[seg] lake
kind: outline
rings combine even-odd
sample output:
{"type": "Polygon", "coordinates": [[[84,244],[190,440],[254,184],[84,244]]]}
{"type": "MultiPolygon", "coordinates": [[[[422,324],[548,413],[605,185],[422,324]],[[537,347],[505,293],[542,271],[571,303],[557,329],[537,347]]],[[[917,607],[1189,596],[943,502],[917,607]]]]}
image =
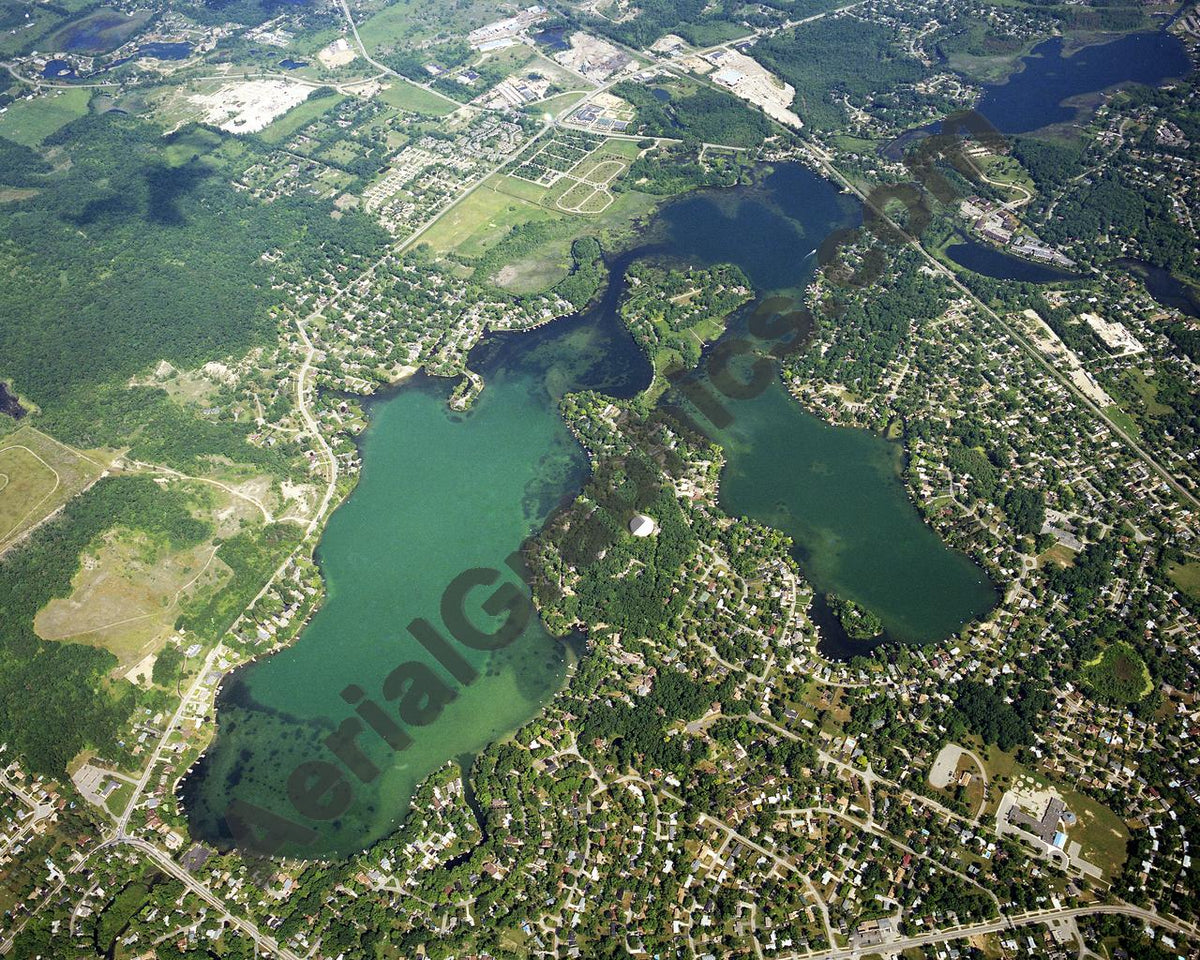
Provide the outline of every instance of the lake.
{"type": "Polygon", "coordinates": [[[47,61],[42,71],[41,76],[47,79],[67,79],[75,77],[76,73],[74,65],[69,61],[57,58],[47,61]]]}
{"type": "MultiPolygon", "coordinates": [[[[1032,133],[1054,125],[1079,121],[1097,105],[1094,95],[1111,88],[1136,83],[1152,85],[1187,74],[1191,68],[1185,46],[1176,36],[1161,32],[1128,34],[1110,42],[1085,47],[1065,57],[1062,37],[1042,42],[1020,61],[1014,73],[1003,83],[984,85],[976,109],[998,132],[1009,135],[1032,133]]],[[[881,155],[898,162],[919,140],[942,130],[940,121],[908,130],[880,148],[881,155]]]]}
{"type": "Polygon", "coordinates": [[[1152,298],[1161,305],[1175,309],[1192,318],[1200,319],[1200,290],[1193,286],[1184,282],[1164,269],[1134,258],[1121,258],[1113,261],[1113,265],[1129,271],[1142,280],[1152,298]]]}
{"type": "MultiPolygon", "coordinates": [[[[355,712],[349,701],[381,703],[384,678],[403,662],[416,661],[446,678],[405,627],[420,616],[444,633],[442,594],[461,572],[481,566],[501,571],[503,583],[518,583],[503,561],[586,479],[587,460],[557,413],[558,397],[584,388],[628,398],[649,386],[650,365],[618,320],[625,269],[638,258],[665,258],[697,264],[738,263],[761,294],[804,288],[814,268],[813,250],[832,228],[856,222],[856,206],[803,166],[783,166],[753,186],[691,194],[668,204],[639,232],[643,242],[612,260],[612,279],[595,307],[527,334],[490,335],[470,354],[469,364],[487,383],[473,410],[457,416],[446,407],[453,383],[419,375],[371,405],[371,424],[362,441],[363,471],[355,491],[332,515],[316,555],[327,584],[327,599],[293,645],[238,671],[224,682],[218,701],[218,737],[180,789],[194,837],[222,848],[231,844],[226,814],[235,800],[292,820],[316,832],[313,841],[284,851],[306,857],[340,857],[360,850],[397,828],[419,781],[451,759],[467,758],[535,715],[563,681],[567,650],[534,620],[514,643],[491,655],[462,650],[479,679],[454,686],[454,698],[430,723],[407,727],[413,743],[395,751],[367,729],[354,740],[377,775],[353,784],[345,810],[328,819],[299,816],[287,790],[295,771],[334,760],[324,741],[355,712]]],[[[726,511],[774,524],[795,539],[794,555],[817,587],[861,600],[879,614],[893,638],[917,642],[944,638],[990,609],[995,596],[982,571],[923,524],[902,485],[902,448],[866,431],[832,427],[801,409],[777,380],[763,394],[733,404],[733,425],[709,433],[728,451],[720,502],[726,511]]],[[[490,620],[478,606],[492,591],[477,588],[467,615],[484,630],[490,620]]],[[[746,318],[738,317],[726,337],[739,336],[746,318]]]]}
{"type": "MultiPolygon", "coordinates": [[[[763,392],[746,399],[729,399],[715,390],[732,421],[718,428],[674,394],[673,400],[688,410],[695,424],[723,447],[728,463],[721,477],[720,504],[727,514],[751,517],[793,537],[793,556],[818,592],[835,592],[865,605],[880,617],[890,638],[905,642],[940,641],[991,610],[997,599],[995,588],[982,569],[964,555],[947,548],[915,510],[902,478],[903,447],[868,431],[833,426],[802,409],[776,377],[763,392]]],[[[812,252],[832,230],[857,221],[856,208],[831,185],[801,166],[782,167],[759,186],[697,193],[668,205],[660,217],[671,254],[700,263],[734,262],[744,270],[762,296],[804,289],[817,264],[812,252]]],[[[835,628],[823,630],[821,651],[830,656],[845,657],[868,650],[875,644],[850,642],[835,628]]],[[[724,339],[745,338],[748,309],[732,321],[724,339]]],[[[711,380],[702,370],[695,379],[711,388],[711,380]]]]}
{"type": "Polygon", "coordinates": [[[1017,72],[1002,84],[985,85],[976,109],[999,131],[1006,134],[1028,133],[1051,125],[1071,122],[1077,118],[1079,110],[1064,101],[1129,83],[1153,84],[1185,75],[1191,69],[1185,46],[1176,36],[1161,32],[1128,34],[1110,42],[1085,47],[1067,56],[1063,56],[1064,42],[1062,38],[1053,38],[1038,45],[1021,62],[1017,72]]]}
{"type": "Polygon", "coordinates": [[[182,60],[190,56],[192,48],[189,42],[173,42],[159,41],[142,44],[138,47],[136,53],[136,57],[164,60],[182,60]]]}
{"type": "Polygon", "coordinates": [[[950,245],[946,250],[947,256],[957,264],[979,274],[997,279],[1034,283],[1064,282],[1078,279],[1074,274],[1010,254],[973,240],[950,245]]]}
{"type": "MultiPolygon", "coordinates": [[[[399,753],[367,730],[357,740],[381,775],[368,784],[354,781],[354,800],[344,814],[327,822],[299,816],[287,795],[288,779],[304,762],[334,760],[323,741],[353,711],[340,693],[354,683],[380,704],[383,677],[406,661],[436,664],[404,627],[420,616],[444,631],[439,604],[448,585],[465,570],[482,567],[503,571],[503,583],[519,583],[503,562],[559,503],[580,490],[587,468],[585,455],[556,412],[563,392],[592,388],[626,398],[649,385],[649,365],[616,318],[592,314],[560,321],[530,333],[493,335],[470,355],[470,366],[486,378],[487,387],[468,414],[452,414],[446,403],[454,382],[419,375],[371,406],[371,425],[362,442],[363,472],[354,493],[333,513],[316,554],[327,585],[327,599],[293,645],[234,674],[223,686],[218,705],[218,738],[181,790],[194,836],[222,847],[232,840],[224,817],[232,800],[247,802],[317,830],[314,842],[285,852],[310,857],[344,857],[395,830],[418,783],[450,759],[474,752],[533,717],[563,681],[566,650],[535,619],[515,642],[493,655],[460,648],[481,676],[469,686],[455,685],[456,697],[432,724],[410,728],[413,745],[399,753]]],[[[493,590],[481,588],[467,613],[484,630],[492,620],[478,606],[493,590]]]]}

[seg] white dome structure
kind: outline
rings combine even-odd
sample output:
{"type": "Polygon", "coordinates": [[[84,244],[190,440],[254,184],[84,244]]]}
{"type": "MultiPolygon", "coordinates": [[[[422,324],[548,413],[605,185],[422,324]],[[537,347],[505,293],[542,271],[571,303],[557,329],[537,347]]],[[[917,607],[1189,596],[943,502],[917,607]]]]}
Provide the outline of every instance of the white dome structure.
{"type": "Polygon", "coordinates": [[[651,517],[643,514],[635,514],[629,523],[629,531],[636,537],[647,537],[652,535],[657,532],[657,525],[651,517]]]}

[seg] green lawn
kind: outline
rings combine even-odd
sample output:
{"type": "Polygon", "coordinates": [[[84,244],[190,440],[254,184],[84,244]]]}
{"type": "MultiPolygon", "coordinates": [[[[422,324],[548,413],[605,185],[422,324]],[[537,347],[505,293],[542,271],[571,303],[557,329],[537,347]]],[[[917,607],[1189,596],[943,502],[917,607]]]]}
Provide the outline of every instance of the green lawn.
{"type": "Polygon", "coordinates": [[[571,92],[557,95],[536,103],[537,109],[556,116],[560,113],[573,107],[586,94],[579,92],[571,92]]]}
{"type": "MultiPolygon", "coordinates": [[[[1013,755],[992,746],[982,751],[975,749],[984,760],[992,783],[988,814],[993,815],[1004,790],[1009,789],[1016,778],[1022,775],[1030,776],[1040,787],[1050,787],[1058,793],[1078,819],[1077,824],[1068,830],[1069,841],[1080,842],[1082,856],[1103,870],[1107,880],[1114,875],[1126,858],[1125,847],[1129,837],[1128,829],[1118,815],[1097,801],[1058,782],[1052,782],[1043,775],[1018,764],[1013,755]]],[[[978,743],[972,737],[972,746],[978,743]]]]}
{"type": "Polygon", "coordinates": [[[0,115],[0,135],[27,146],[35,147],[47,137],[68,123],[86,114],[91,93],[88,89],[57,89],[51,94],[30,100],[19,100],[9,105],[7,111],[0,115]]]}
{"type": "Polygon", "coordinates": [[[632,161],[637,159],[641,152],[641,148],[636,141],[612,139],[607,141],[596,155],[597,159],[604,156],[614,156],[632,161]]]}
{"type": "Polygon", "coordinates": [[[1136,439],[1140,436],[1140,429],[1135,421],[1118,404],[1113,404],[1106,407],[1104,411],[1109,418],[1133,438],[1136,439]]]}

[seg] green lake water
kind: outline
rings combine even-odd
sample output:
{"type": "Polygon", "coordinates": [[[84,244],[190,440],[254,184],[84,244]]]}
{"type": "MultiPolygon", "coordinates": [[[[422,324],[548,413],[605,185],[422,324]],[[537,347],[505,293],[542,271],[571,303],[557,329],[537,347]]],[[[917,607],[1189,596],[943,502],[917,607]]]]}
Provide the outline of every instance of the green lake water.
{"type": "MultiPolygon", "coordinates": [[[[470,363],[488,382],[475,408],[464,416],[447,409],[451,383],[419,376],[372,405],[372,423],[363,442],[364,469],[356,490],[331,518],[317,553],[329,592],[325,603],[292,646],[241,670],[225,682],[218,703],[218,738],[181,788],[193,835],[221,847],[232,843],[229,811],[248,804],[315,832],[305,843],[281,851],[308,857],[334,857],[358,851],[396,828],[419,781],[450,759],[469,756],[535,715],[563,681],[566,651],[535,620],[513,644],[491,655],[461,648],[480,676],[470,685],[455,684],[405,629],[415,617],[424,617],[445,634],[439,607],[445,587],[463,571],[480,566],[502,571],[499,582],[520,583],[503,562],[584,480],[587,460],[557,414],[556,401],[567,391],[591,389],[626,398],[649,385],[649,365],[618,320],[617,308],[628,263],[643,257],[702,264],[737,262],[761,295],[802,290],[815,269],[813,250],[832,229],[856,222],[855,207],[825,181],[799,166],[783,166],[754,186],[692,194],[666,205],[642,231],[645,244],[613,260],[613,280],[595,308],[528,334],[491,335],[471,354],[470,363]],[[341,693],[353,684],[386,710],[382,681],[397,665],[414,659],[426,664],[457,694],[431,724],[406,727],[413,744],[398,752],[366,729],[355,740],[379,775],[363,783],[340,766],[337,775],[352,787],[352,802],[333,819],[302,817],[288,793],[288,779],[307,762],[338,764],[324,740],[355,711],[341,693]]],[[[801,409],[776,381],[754,398],[725,402],[733,420],[719,430],[697,415],[696,424],[727,449],[720,501],[725,511],[769,523],[794,537],[795,556],[816,587],[861,601],[881,617],[891,637],[915,643],[942,639],[991,608],[995,592],[978,566],[946,546],[920,519],[900,480],[901,448],[865,431],[831,427],[801,409]]],[[[483,630],[490,620],[478,607],[495,586],[474,590],[467,614],[483,630]]],[[[833,656],[856,652],[837,648],[836,623],[822,629],[833,656]]],[[[737,317],[725,337],[744,337],[745,317],[737,317]]]]}
{"type": "Polygon", "coordinates": [[[490,655],[454,644],[480,674],[469,687],[456,683],[404,628],[417,616],[426,618],[448,637],[440,615],[441,596],[453,579],[466,570],[483,566],[502,572],[496,585],[472,590],[466,612],[485,631],[502,623],[479,608],[500,583],[521,583],[504,561],[542,523],[561,499],[581,487],[587,459],[557,414],[556,401],[566,391],[594,387],[622,397],[645,387],[649,372],[635,345],[616,323],[574,318],[528,334],[495,336],[472,354],[472,367],[487,377],[487,387],[469,414],[453,414],[446,405],[452,382],[419,376],[372,406],[372,423],[363,440],[363,473],[354,493],[333,513],[317,555],[328,589],[327,599],[293,645],[238,672],[224,685],[218,705],[219,737],[182,789],[192,829],[199,838],[225,846],[232,840],[226,816],[233,801],[249,803],[317,832],[311,843],[285,846],[284,852],[320,858],[350,854],[395,829],[418,782],[450,759],[472,753],[529,719],[561,684],[565,670],[564,644],[548,636],[536,618],[514,643],[490,655]],[[327,822],[301,816],[287,794],[287,779],[306,761],[337,761],[323,741],[353,711],[340,692],[353,683],[384,708],[380,685],[390,670],[411,659],[427,663],[458,695],[432,724],[408,728],[413,744],[398,753],[367,728],[355,740],[381,774],[368,783],[347,774],[355,798],[345,813],[327,822]]]}
{"type": "MultiPolygon", "coordinates": [[[[726,429],[710,431],[726,452],[729,464],[722,476],[721,503],[727,512],[748,516],[791,535],[796,545],[793,552],[811,583],[820,592],[834,592],[863,604],[882,618],[888,636],[908,643],[944,639],[995,605],[995,589],[983,570],[964,555],[948,548],[915,511],[900,475],[900,447],[866,431],[832,426],[800,408],[777,380],[755,400],[728,402],[733,421],[726,429]]],[[[864,650],[838,638],[824,650],[843,656],[864,650]]]]}

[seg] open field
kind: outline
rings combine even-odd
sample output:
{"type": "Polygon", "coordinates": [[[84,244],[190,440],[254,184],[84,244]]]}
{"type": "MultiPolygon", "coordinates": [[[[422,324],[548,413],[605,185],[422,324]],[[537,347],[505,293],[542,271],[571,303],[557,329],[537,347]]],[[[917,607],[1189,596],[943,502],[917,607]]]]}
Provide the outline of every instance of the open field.
{"type": "Polygon", "coordinates": [[[260,132],[262,140],[272,144],[282,143],[306,125],[339,104],[346,98],[342,95],[328,97],[310,98],[274,120],[260,132]]]}
{"type": "Polygon", "coordinates": [[[39,523],[98,478],[108,465],[108,459],[101,454],[81,454],[31,427],[24,426],[0,439],[0,553],[24,533],[39,523]]]}
{"type": "Polygon", "coordinates": [[[1191,559],[1183,563],[1170,562],[1167,567],[1167,574],[1180,591],[1195,599],[1200,599],[1200,559],[1191,559]]]}
{"type": "Polygon", "coordinates": [[[1140,437],[1141,433],[1140,428],[1134,419],[1118,404],[1110,404],[1104,407],[1105,414],[1117,424],[1122,429],[1134,438],[1140,437]]]}
{"type": "Polygon", "coordinates": [[[533,221],[559,219],[556,215],[542,206],[501,193],[488,184],[475,191],[468,197],[448,211],[421,238],[439,252],[456,251],[466,257],[478,257],[506,236],[513,226],[533,221]]]}
{"type": "Polygon", "coordinates": [[[568,111],[574,106],[586,95],[582,92],[569,92],[556,95],[536,103],[537,107],[545,112],[557,116],[560,112],[568,111]]]}
{"type": "Polygon", "coordinates": [[[97,539],[84,552],[68,596],[53,599],[40,610],[34,620],[34,629],[43,639],[87,644],[110,650],[120,661],[114,672],[123,675],[160,650],[188,600],[207,597],[229,582],[233,570],[221,560],[218,538],[227,538],[263,520],[257,505],[209,484],[175,480],[171,484],[184,483],[200,505],[193,513],[213,524],[210,537],[187,548],[174,548],[137,530],[115,528],[97,539]]]}
{"type": "Polygon", "coordinates": [[[41,143],[45,138],[70,122],[86,114],[92,91],[84,89],[57,89],[47,96],[19,100],[9,105],[6,111],[0,115],[0,135],[27,146],[34,147],[41,143]]]}
{"type": "Polygon", "coordinates": [[[492,0],[465,0],[461,3],[447,4],[431,0],[397,0],[359,24],[359,35],[368,52],[373,54],[415,41],[431,39],[443,31],[455,34],[466,33],[493,20],[500,19],[506,15],[500,5],[492,0]]]}
{"type": "Polygon", "coordinates": [[[153,652],[174,626],[180,600],[201,591],[215,589],[231,575],[230,569],[216,557],[217,549],[208,542],[183,551],[168,551],[155,546],[143,535],[116,530],[105,537],[102,544],[84,558],[70,597],[53,599],[34,619],[35,631],[45,639],[83,643],[106,648],[119,659],[121,672],[153,652]]]}
{"type": "Polygon", "coordinates": [[[405,111],[436,116],[442,116],[452,112],[458,107],[445,99],[413,83],[397,79],[381,90],[377,97],[388,105],[405,111]]]}
{"type": "MultiPolygon", "coordinates": [[[[569,268],[569,252],[572,241],[584,235],[597,237],[605,249],[615,249],[627,238],[630,225],[638,218],[648,215],[661,200],[633,190],[628,190],[614,195],[615,199],[601,212],[575,218],[576,229],[571,233],[536,246],[525,255],[509,263],[495,278],[499,285],[515,293],[529,293],[547,289],[564,276],[569,268]]],[[[510,185],[541,189],[529,184],[523,184],[519,181],[509,180],[502,188],[507,191],[510,185]]]]}

